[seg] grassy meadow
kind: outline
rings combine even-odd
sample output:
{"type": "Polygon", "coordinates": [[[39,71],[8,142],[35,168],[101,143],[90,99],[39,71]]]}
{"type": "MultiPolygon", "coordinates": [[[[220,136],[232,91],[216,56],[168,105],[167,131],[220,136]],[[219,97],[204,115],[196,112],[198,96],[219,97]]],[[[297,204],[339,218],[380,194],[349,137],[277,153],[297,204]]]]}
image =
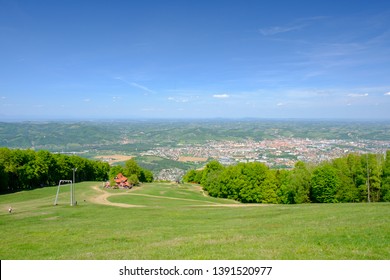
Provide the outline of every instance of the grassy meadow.
{"type": "Polygon", "coordinates": [[[53,206],[57,187],[49,187],[0,196],[0,226],[1,232],[0,259],[33,260],[31,259],[58,260],[100,259],[109,260],[131,259],[144,260],[212,260],[250,260],[254,259],[309,260],[317,259],[354,260],[364,259],[385,260],[390,259],[390,203],[271,205],[245,205],[229,200],[207,197],[198,186],[161,183],[144,184],[131,190],[115,189],[102,189],[102,182],[85,182],[76,184],[76,194],[77,206],[70,206],[70,186],[61,186],[58,205],[53,206]],[[12,213],[7,213],[10,205],[13,209],[12,213]]]}

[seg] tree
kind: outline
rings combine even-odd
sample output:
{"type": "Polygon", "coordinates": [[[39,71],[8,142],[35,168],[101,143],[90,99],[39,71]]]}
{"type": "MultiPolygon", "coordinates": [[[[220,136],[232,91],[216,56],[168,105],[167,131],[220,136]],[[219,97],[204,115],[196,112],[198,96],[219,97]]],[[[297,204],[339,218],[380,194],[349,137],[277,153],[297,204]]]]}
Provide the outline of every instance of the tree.
{"type": "Polygon", "coordinates": [[[117,174],[125,172],[123,171],[123,167],[120,165],[115,165],[110,168],[109,175],[110,178],[113,178],[117,176],[117,174]]]}
{"type": "Polygon", "coordinates": [[[265,164],[257,162],[251,162],[253,163],[241,164],[240,163],[242,172],[242,173],[247,181],[248,180],[251,185],[256,186],[260,186],[267,177],[269,169],[265,164]]]}
{"type": "Polygon", "coordinates": [[[35,160],[35,168],[38,169],[35,173],[40,173],[40,184],[44,186],[57,184],[58,182],[55,181],[53,177],[53,173],[55,172],[56,166],[56,162],[53,156],[53,154],[48,151],[42,150],[41,150],[36,153],[35,160]]]}
{"type": "Polygon", "coordinates": [[[274,204],[278,203],[277,189],[278,189],[277,185],[277,181],[275,176],[275,172],[271,170],[267,170],[269,171],[266,173],[266,177],[265,179],[260,186],[261,194],[261,203],[274,203],[274,204]]]}
{"type": "Polygon", "coordinates": [[[134,186],[140,185],[139,184],[139,180],[136,174],[131,174],[127,179],[128,183],[134,186]]]}
{"type": "Polygon", "coordinates": [[[336,192],[335,197],[339,202],[357,202],[360,200],[359,195],[359,189],[355,184],[356,176],[353,170],[349,164],[348,157],[343,157],[332,160],[332,166],[336,169],[338,177],[340,181],[340,185],[336,192]]]}
{"type": "Polygon", "coordinates": [[[153,182],[153,173],[150,171],[146,169],[141,168],[141,172],[139,180],[141,181],[139,182],[143,182],[148,183],[153,182]]]}
{"type": "Polygon", "coordinates": [[[18,189],[31,188],[35,177],[34,173],[34,169],[31,162],[34,157],[34,152],[30,150],[12,150],[10,154],[8,167],[8,171],[10,174],[10,178],[9,182],[12,189],[18,189]]]}
{"type": "Polygon", "coordinates": [[[317,167],[313,172],[311,180],[311,198],[313,202],[326,203],[333,202],[337,202],[335,195],[337,191],[340,186],[340,182],[337,173],[336,169],[328,163],[326,163],[321,166],[317,167]]]}
{"type": "Polygon", "coordinates": [[[120,166],[115,166],[111,168],[110,173],[110,178],[116,177],[115,176],[119,173],[123,173],[123,175],[127,177],[129,183],[133,182],[133,185],[138,185],[140,181],[141,182],[153,182],[153,173],[147,169],[141,168],[135,160],[136,159],[131,159],[127,161],[126,161],[124,167],[120,166]],[[134,179],[137,178],[136,180],[134,179]]]}
{"type": "MultiPolygon", "coordinates": [[[[224,192],[223,189],[223,183],[221,183],[221,179],[223,179],[223,175],[220,176],[220,172],[214,171],[216,172],[210,172],[207,177],[202,177],[202,185],[204,190],[208,192],[210,196],[217,197],[222,197],[226,198],[228,197],[228,193],[224,192]]],[[[205,174],[204,171],[203,174],[205,174]]]]}
{"type": "Polygon", "coordinates": [[[278,198],[280,203],[287,204],[294,204],[295,188],[291,185],[290,178],[292,171],[286,170],[277,170],[276,174],[275,174],[277,182],[278,188],[278,194],[277,192],[278,198]]]}
{"type": "Polygon", "coordinates": [[[107,162],[93,161],[92,163],[93,167],[95,180],[100,181],[104,181],[108,180],[109,176],[110,166],[107,162]]]}
{"type": "Polygon", "coordinates": [[[356,201],[367,201],[367,190],[366,179],[367,177],[366,166],[367,165],[362,163],[362,156],[357,154],[350,154],[346,156],[349,171],[349,175],[354,185],[354,194],[356,191],[356,201]]]}
{"type": "Polygon", "coordinates": [[[111,186],[114,186],[116,183],[114,179],[119,173],[122,173],[123,175],[124,170],[123,172],[123,167],[120,165],[114,165],[116,166],[112,166],[109,171],[109,175],[110,183],[111,186]]]}
{"type": "Polygon", "coordinates": [[[7,148],[0,148],[0,193],[4,193],[8,191],[9,180],[9,176],[7,171],[6,168],[6,164],[8,160],[10,152],[11,151],[7,148]]]}
{"type": "Polygon", "coordinates": [[[195,182],[195,178],[197,174],[198,173],[194,170],[191,170],[187,172],[183,177],[183,181],[186,182],[193,183],[195,182]]]}
{"type": "Polygon", "coordinates": [[[129,178],[132,175],[134,175],[139,179],[141,175],[141,168],[140,168],[135,160],[136,159],[130,159],[125,162],[125,165],[123,169],[123,174],[127,177],[129,178]]]}
{"type": "Polygon", "coordinates": [[[369,180],[370,192],[371,200],[372,202],[376,202],[380,201],[381,188],[382,166],[383,158],[381,155],[369,154],[367,159],[368,161],[368,166],[367,166],[369,174],[369,180]]]}
{"type": "Polygon", "coordinates": [[[240,200],[244,202],[267,203],[270,197],[268,187],[272,187],[266,183],[264,183],[268,176],[269,170],[267,166],[262,163],[255,162],[251,163],[243,164],[238,164],[239,169],[240,168],[242,176],[241,175],[242,180],[239,195],[240,193],[240,200]]]}
{"type": "Polygon", "coordinates": [[[251,195],[251,191],[249,187],[249,182],[245,178],[242,172],[243,164],[239,164],[235,166],[229,166],[223,169],[216,180],[211,184],[214,186],[213,190],[210,194],[216,193],[218,195],[213,195],[222,198],[227,198],[236,200],[246,202],[250,199],[251,195]]]}
{"type": "Polygon", "coordinates": [[[203,170],[200,170],[196,171],[196,176],[194,178],[194,182],[200,184],[203,177],[203,170]]]}
{"type": "Polygon", "coordinates": [[[63,179],[70,180],[72,179],[73,167],[72,163],[70,161],[69,156],[61,155],[63,154],[54,154],[55,163],[57,168],[56,169],[54,173],[54,177],[56,182],[63,179]]]}
{"type": "Polygon", "coordinates": [[[390,200],[390,151],[388,151],[387,150],[385,159],[383,162],[383,170],[381,184],[381,201],[384,201],[389,202],[390,200]]]}
{"type": "Polygon", "coordinates": [[[207,182],[209,182],[210,181],[208,177],[213,173],[218,173],[224,169],[224,166],[217,161],[215,160],[208,162],[207,164],[203,171],[202,175],[201,184],[205,186],[206,185],[207,187],[207,182]]]}
{"type": "Polygon", "coordinates": [[[295,165],[294,169],[290,173],[289,180],[290,186],[289,190],[290,194],[293,198],[293,203],[309,203],[310,201],[311,174],[307,167],[305,163],[299,160],[295,165]]]}
{"type": "Polygon", "coordinates": [[[384,161],[383,156],[379,155],[371,154],[366,154],[361,156],[361,164],[363,171],[361,183],[359,187],[360,192],[361,196],[361,201],[377,202],[381,200],[381,185],[383,161],[384,161]]]}

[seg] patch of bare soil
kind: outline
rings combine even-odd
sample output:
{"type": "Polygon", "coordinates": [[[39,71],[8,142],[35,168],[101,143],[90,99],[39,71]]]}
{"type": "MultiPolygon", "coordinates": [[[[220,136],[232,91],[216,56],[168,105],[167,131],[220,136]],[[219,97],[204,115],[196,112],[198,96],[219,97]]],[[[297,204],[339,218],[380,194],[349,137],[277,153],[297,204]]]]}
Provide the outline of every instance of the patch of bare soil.
{"type": "Polygon", "coordinates": [[[180,156],[178,160],[178,161],[183,162],[206,162],[208,158],[198,157],[182,156],[180,156]]]}
{"type": "Polygon", "coordinates": [[[116,163],[119,162],[123,162],[133,158],[133,156],[122,155],[116,154],[111,155],[97,156],[95,158],[99,160],[101,160],[109,163],[110,164],[116,163]]]}
{"type": "Polygon", "coordinates": [[[246,204],[242,203],[238,203],[236,204],[218,204],[200,205],[193,205],[191,206],[198,207],[263,207],[270,206],[270,204],[264,204],[250,203],[246,204]]]}
{"type": "Polygon", "coordinates": [[[108,197],[118,195],[124,195],[121,193],[117,194],[113,194],[101,189],[97,186],[93,186],[92,188],[97,191],[98,191],[99,194],[98,195],[91,198],[90,201],[96,204],[100,204],[104,205],[120,207],[125,208],[143,207],[145,206],[139,205],[134,205],[122,203],[114,203],[109,201],[108,198],[108,197]]]}

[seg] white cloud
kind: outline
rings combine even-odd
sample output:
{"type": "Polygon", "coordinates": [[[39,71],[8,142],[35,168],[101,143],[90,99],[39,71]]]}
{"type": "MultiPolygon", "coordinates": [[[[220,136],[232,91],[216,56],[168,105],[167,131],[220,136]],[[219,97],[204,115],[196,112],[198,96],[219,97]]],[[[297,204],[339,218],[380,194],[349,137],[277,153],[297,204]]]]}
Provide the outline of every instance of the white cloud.
{"type": "Polygon", "coordinates": [[[171,95],[167,97],[168,100],[173,102],[180,103],[186,103],[197,102],[200,98],[200,96],[195,94],[179,93],[181,94],[175,95],[171,95]]]}
{"type": "Polygon", "coordinates": [[[141,89],[144,91],[151,93],[155,93],[156,92],[143,85],[137,84],[139,83],[131,82],[131,83],[120,76],[118,76],[113,78],[116,80],[118,80],[122,81],[122,82],[134,87],[141,89]]]}
{"type": "Polygon", "coordinates": [[[357,97],[355,98],[361,97],[365,97],[369,95],[368,93],[360,94],[355,93],[351,93],[347,95],[350,97],[357,97]]]}
{"type": "Polygon", "coordinates": [[[131,83],[130,84],[130,85],[138,88],[150,93],[155,93],[154,91],[150,89],[145,86],[138,84],[134,82],[133,82],[131,83]]]}
{"type": "Polygon", "coordinates": [[[91,102],[91,99],[89,98],[86,98],[82,101],[89,103],[87,102],[91,102]]]}
{"type": "Polygon", "coordinates": [[[274,26],[266,28],[262,28],[258,30],[262,35],[266,36],[289,32],[302,29],[318,21],[323,20],[329,18],[326,16],[313,16],[315,17],[299,18],[287,24],[278,26],[274,26]]]}
{"type": "Polygon", "coordinates": [[[112,102],[116,102],[121,100],[123,98],[120,96],[112,96],[112,102]]]}
{"type": "Polygon", "coordinates": [[[142,108],[141,111],[147,112],[151,112],[156,111],[156,109],[154,108],[149,107],[151,108],[142,108]]]}
{"type": "Polygon", "coordinates": [[[214,93],[213,98],[224,99],[228,98],[231,96],[227,94],[215,94],[214,93]]]}
{"type": "Polygon", "coordinates": [[[190,101],[189,98],[183,97],[168,97],[168,100],[171,101],[179,103],[186,103],[190,101]]]}
{"type": "Polygon", "coordinates": [[[390,92],[388,92],[383,95],[387,96],[390,96],[390,92]]]}
{"type": "Polygon", "coordinates": [[[259,30],[262,35],[266,36],[273,35],[281,33],[284,33],[296,30],[302,29],[306,25],[294,25],[292,26],[277,26],[266,28],[262,28],[259,30]]]}

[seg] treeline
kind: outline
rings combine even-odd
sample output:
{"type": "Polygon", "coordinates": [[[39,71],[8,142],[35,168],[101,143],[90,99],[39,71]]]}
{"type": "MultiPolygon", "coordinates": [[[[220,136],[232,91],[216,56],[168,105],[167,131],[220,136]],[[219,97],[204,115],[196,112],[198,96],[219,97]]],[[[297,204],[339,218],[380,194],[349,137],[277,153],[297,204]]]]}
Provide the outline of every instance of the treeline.
{"type": "Polygon", "coordinates": [[[236,165],[225,167],[217,161],[209,162],[203,170],[191,170],[182,178],[186,182],[200,183],[210,196],[233,199],[246,203],[281,203],[286,204],[307,203],[368,202],[390,201],[390,150],[385,155],[373,154],[352,154],[316,165],[309,165],[303,162],[297,162],[293,170],[276,170],[268,168],[265,164],[255,162],[251,163],[240,163],[236,165]]]}
{"type": "Polygon", "coordinates": [[[78,156],[71,156],[60,154],[54,154],[47,151],[41,150],[40,151],[0,148],[0,192],[10,192],[25,189],[29,189],[58,184],[59,180],[66,179],[73,180],[73,169],[76,168],[75,177],[75,182],[86,181],[102,181],[107,180],[110,168],[108,163],[86,159],[78,156]]]}
{"type": "Polygon", "coordinates": [[[110,172],[109,170],[110,184],[112,186],[116,185],[114,179],[118,173],[122,173],[123,175],[127,177],[128,181],[131,185],[137,185],[141,182],[144,183],[153,182],[153,173],[150,171],[139,166],[137,162],[133,159],[131,159],[126,161],[124,166],[118,165],[111,167],[110,172]]]}
{"type": "Polygon", "coordinates": [[[77,168],[74,173],[76,182],[87,181],[104,181],[111,180],[111,185],[115,185],[114,177],[119,173],[122,173],[128,177],[128,181],[133,185],[137,185],[141,182],[153,182],[153,176],[152,172],[139,166],[137,162],[133,159],[126,161],[124,166],[116,166],[110,167],[109,163],[95,160],[91,160],[74,155],[55,154],[44,150],[39,151],[3,148],[0,148],[0,193],[4,193],[33,188],[56,185],[61,180],[73,180],[73,170],[77,168]]]}

